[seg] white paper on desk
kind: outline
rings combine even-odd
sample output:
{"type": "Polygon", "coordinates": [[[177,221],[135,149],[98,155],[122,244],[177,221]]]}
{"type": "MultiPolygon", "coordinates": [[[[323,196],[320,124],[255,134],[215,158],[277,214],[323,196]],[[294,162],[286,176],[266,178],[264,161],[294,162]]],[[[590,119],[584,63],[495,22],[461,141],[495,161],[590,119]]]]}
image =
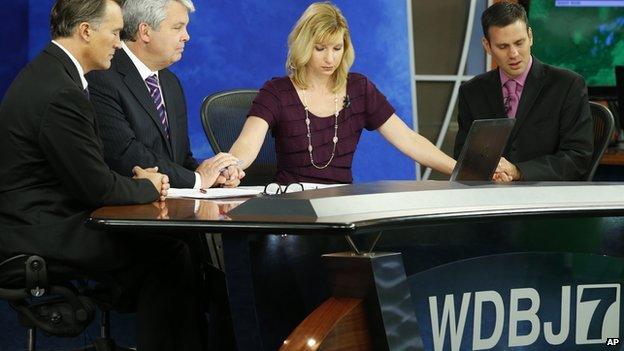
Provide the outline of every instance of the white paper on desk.
{"type": "Polygon", "coordinates": [[[268,185],[266,189],[269,194],[273,195],[277,193],[283,193],[287,192],[289,193],[302,191],[322,189],[341,186],[348,185],[346,184],[327,184],[319,183],[297,182],[286,185],[280,185],[281,191],[277,192],[277,183],[272,183],[268,185]]]}
{"type": "Polygon", "coordinates": [[[304,190],[308,190],[321,189],[335,187],[347,185],[348,184],[328,184],[318,183],[314,183],[300,182],[303,186],[304,190]]]}
{"type": "MultiPolygon", "coordinates": [[[[258,195],[263,193],[265,186],[241,186],[234,188],[213,188],[205,189],[205,194],[198,189],[184,188],[170,188],[168,191],[168,198],[183,198],[206,199],[231,198],[236,197],[246,197],[258,195]]],[[[310,183],[302,182],[303,188],[305,190],[321,189],[346,185],[347,184],[330,184],[310,183]]],[[[282,186],[282,191],[285,191],[286,186],[282,186]]]]}
{"type": "Polygon", "coordinates": [[[242,197],[254,196],[263,192],[264,188],[263,186],[240,186],[242,187],[230,188],[213,188],[205,189],[205,193],[200,191],[199,189],[181,188],[170,188],[168,191],[168,198],[184,198],[207,199],[242,197]]]}

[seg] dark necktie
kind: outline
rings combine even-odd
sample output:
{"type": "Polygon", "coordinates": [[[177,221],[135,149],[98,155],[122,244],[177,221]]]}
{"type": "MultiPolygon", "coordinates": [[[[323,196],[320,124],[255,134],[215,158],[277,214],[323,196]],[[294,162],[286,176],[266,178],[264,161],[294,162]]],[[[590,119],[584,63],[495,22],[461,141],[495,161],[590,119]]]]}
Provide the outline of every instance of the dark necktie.
{"type": "Polygon", "coordinates": [[[90,100],[90,94],[88,88],[89,87],[85,88],[84,88],[83,92],[84,94],[87,98],[88,99],[90,100]]]}
{"type": "Polygon", "coordinates": [[[153,100],[161,122],[165,131],[167,138],[169,138],[169,127],[167,115],[165,107],[163,100],[158,78],[156,74],[150,76],[145,79],[151,96],[153,100]]]}

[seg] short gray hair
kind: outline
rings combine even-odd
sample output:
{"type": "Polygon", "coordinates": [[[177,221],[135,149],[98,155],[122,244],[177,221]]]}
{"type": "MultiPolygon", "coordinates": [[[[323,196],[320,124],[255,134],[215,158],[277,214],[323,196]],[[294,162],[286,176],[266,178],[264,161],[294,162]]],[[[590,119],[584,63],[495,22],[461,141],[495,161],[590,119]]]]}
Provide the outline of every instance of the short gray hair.
{"type": "Polygon", "coordinates": [[[152,28],[157,29],[166,16],[166,7],[170,2],[175,1],[182,5],[190,12],[194,12],[195,8],[192,0],[126,0],[122,8],[123,14],[124,27],[120,37],[123,40],[135,41],[138,29],[140,23],[146,23],[152,28]]]}

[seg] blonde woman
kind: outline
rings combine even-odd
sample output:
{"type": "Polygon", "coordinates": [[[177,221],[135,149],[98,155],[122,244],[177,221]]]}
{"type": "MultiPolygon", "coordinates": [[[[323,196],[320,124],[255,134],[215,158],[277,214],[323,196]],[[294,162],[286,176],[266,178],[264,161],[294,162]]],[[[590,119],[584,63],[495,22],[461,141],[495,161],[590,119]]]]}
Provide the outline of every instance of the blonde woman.
{"type": "Polygon", "coordinates": [[[311,4],[298,20],[288,38],[287,76],[270,80],[264,84],[254,102],[240,135],[229,152],[242,161],[241,169],[249,166],[257,156],[266,134],[270,128],[275,139],[278,164],[276,181],[284,185],[293,182],[352,183],[352,160],[363,128],[379,131],[388,141],[409,157],[422,164],[447,174],[451,173],[456,162],[438,149],[426,139],[408,127],[395,113],[394,109],[375,85],[362,74],[349,72],[355,56],[347,23],[340,10],[328,1],[311,4]]]}

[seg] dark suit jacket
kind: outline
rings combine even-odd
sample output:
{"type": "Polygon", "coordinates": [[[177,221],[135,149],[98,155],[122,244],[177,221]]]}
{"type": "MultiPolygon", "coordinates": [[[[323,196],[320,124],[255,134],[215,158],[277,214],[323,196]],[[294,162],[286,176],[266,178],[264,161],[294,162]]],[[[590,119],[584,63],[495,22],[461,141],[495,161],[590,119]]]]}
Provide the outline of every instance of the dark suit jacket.
{"type": "Polygon", "coordinates": [[[168,175],[172,187],[193,187],[195,182],[194,171],[198,165],[191,152],[188,138],[186,104],[182,88],[176,76],[167,69],[159,71],[159,79],[166,107],[170,130],[170,137],[168,141],[153,101],[145,84],[136,68],[124,50],[117,50],[110,69],[106,71],[95,71],[87,74],[92,101],[96,112],[104,149],[105,159],[112,169],[124,175],[131,175],[132,168],[136,165],[143,167],[159,166],[159,171],[168,175]]]}
{"type": "Polygon", "coordinates": [[[120,265],[116,260],[121,248],[115,244],[115,237],[84,227],[84,220],[93,209],[104,205],[142,203],[156,200],[160,196],[149,180],[136,180],[124,177],[110,170],[104,161],[101,142],[96,132],[95,111],[83,91],[78,71],[67,55],[56,44],[51,44],[22,70],[7,91],[0,106],[0,223],[0,255],[11,255],[17,253],[33,253],[73,262],[93,269],[110,269],[120,265]]]}
{"type": "MultiPolygon", "coordinates": [[[[587,89],[583,78],[576,73],[545,64],[533,57],[533,63],[525,83],[516,116],[516,121],[503,156],[518,167],[522,174],[522,180],[532,181],[543,180],[578,180],[585,176],[588,171],[593,149],[593,127],[588,101],[587,89]]],[[[464,143],[472,121],[476,119],[507,118],[504,108],[501,84],[498,70],[493,70],[476,77],[460,86],[458,119],[459,129],[455,142],[454,154],[457,159],[464,143]]]]}

